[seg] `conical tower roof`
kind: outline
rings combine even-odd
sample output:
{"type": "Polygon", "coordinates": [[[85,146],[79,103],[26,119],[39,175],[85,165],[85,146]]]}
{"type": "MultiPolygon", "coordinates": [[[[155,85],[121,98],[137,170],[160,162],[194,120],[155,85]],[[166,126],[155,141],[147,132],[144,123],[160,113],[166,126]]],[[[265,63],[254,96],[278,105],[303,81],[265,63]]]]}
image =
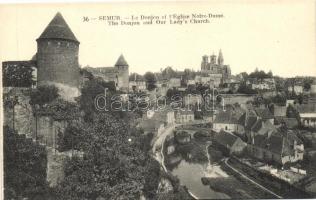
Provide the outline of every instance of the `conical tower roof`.
{"type": "Polygon", "coordinates": [[[69,27],[61,14],[61,13],[58,12],[45,29],[38,39],[61,39],[74,41],[79,43],[79,42],[69,27]]]}
{"type": "Polygon", "coordinates": [[[121,54],[116,63],[115,66],[128,66],[128,64],[125,59],[123,55],[121,54]]]}

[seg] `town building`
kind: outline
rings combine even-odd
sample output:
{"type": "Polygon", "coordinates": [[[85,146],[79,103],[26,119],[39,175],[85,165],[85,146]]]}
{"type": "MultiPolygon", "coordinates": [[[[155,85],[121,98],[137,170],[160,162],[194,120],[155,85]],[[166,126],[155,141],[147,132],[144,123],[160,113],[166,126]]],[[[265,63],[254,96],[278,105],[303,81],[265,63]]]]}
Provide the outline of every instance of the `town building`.
{"type": "Polygon", "coordinates": [[[184,98],[184,102],[185,106],[191,105],[195,106],[196,105],[201,105],[203,101],[203,98],[201,94],[187,94],[189,95],[185,95],[184,98]]]}
{"type": "Polygon", "coordinates": [[[303,104],[301,105],[296,105],[295,107],[299,114],[301,122],[302,125],[306,127],[316,128],[316,104],[303,104]]]}
{"type": "Polygon", "coordinates": [[[274,124],[274,117],[270,110],[267,108],[255,108],[254,110],[258,118],[262,119],[264,121],[268,121],[266,120],[270,121],[271,124],[274,124]]]}
{"type": "Polygon", "coordinates": [[[271,90],[275,90],[275,80],[272,78],[256,79],[258,78],[248,78],[246,82],[246,84],[251,86],[252,89],[257,90],[266,90],[264,91],[271,90]]]}
{"type": "Polygon", "coordinates": [[[122,91],[127,92],[129,88],[129,66],[125,59],[123,55],[120,55],[117,61],[114,66],[115,67],[95,67],[97,68],[87,66],[85,69],[92,73],[95,77],[99,77],[103,79],[104,81],[109,82],[114,82],[117,89],[122,91]]]}
{"type": "Polygon", "coordinates": [[[146,82],[145,80],[142,76],[135,74],[133,78],[132,76],[129,81],[129,89],[130,91],[141,92],[146,91],[146,82]]]}
{"type": "Polygon", "coordinates": [[[223,131],[230,132],[235,132],[239,134],[243,134],[244,132],[244,126],[246,113],[239,114],[236,111],[232,110],[228,110],[226,111],[222,111],[217,114],[213,123],[213,130],[217,132],[223,131]]]}
{"type": "Polygon", "coordinates": [[[286,106],[279,106],[274,104],[273,107],[274,117],[284,117],[286,116],[287,108],[286,106]]]}
{"type": "Polygon", "coordinates": [[[282,165],[289,162],[291,163],[296,162],[303,159],[304,151],[304,146],[301,140],[293,133],[285,132],[287,133],[282,133],[279,131],[273,133],[270,135],[265,135],[257,134],[253,136],[251,142],[248,146],[248,150],[251,156],[255,158],[263,161],[267,163],[276,163],[282,165]]]}
{"type": "Polygon", "coordinates": [[[316,80],[314,80],[311,85],[310,92],[312,94],[316,94],[316,80]]]}
{"type": "Polygon", "coordinates": [[[296,94],[302,94],[304,90],[304,87],[301,85],[293,85],[288,87],[288,91],[296,94]]]}
{"type": "Polygon", "coordinates": [[[176,123],[181,124],[186,124],[194,121],[194,112],[192,111],[187,110],[183,111],[184,110],[179,110],[177,111],[176,112],[176,123]]]}
{"type": "Polygon", "coordinates": [[[246,148],[247,144],[244,142],[237,136],[229,132],[223,131],[223,130],[216,134],[215,138],[216,143],[217,143],[223,147],[226,148],[224,149],[230,153],[228,154],[242,154],[246,148]]]}
{"type": "Polygon", "coordinates": [[[188,87],[190,85],[195,85],[196,83],[195,79],[189,79],[188,81],[187,79],[187,83],[188,87]]]}
{"type": "Polygon", "coordinates": [[[173,110],[169,108],[164,109],[166,110],[156,111],[152,110],[148,110],[144,115],[142,119],[142,120],[138,126],[139,127],[143,129],[145,133],[149,133],[150,132],[154,134],[160,135],[165,129],[166,127],[174,125],[176,120],[175,119],[175,114],[173,110]]]}
{"type": "Polygon", "coordinates": [[[181,78],[179,78],[173,77],[175,78],[170,78],[169,83],[169,88],[179,88],[181,85],[181,78]]]}

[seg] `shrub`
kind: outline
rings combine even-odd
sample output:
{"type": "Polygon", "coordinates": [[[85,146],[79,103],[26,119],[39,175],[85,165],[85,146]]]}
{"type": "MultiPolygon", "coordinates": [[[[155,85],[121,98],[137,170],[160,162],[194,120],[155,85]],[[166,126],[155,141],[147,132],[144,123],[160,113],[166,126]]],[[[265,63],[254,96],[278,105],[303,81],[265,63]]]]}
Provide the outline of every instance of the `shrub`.
{"type": "Polygon", "coordinates": [[[30,102],[31,105],[37,105],[35,104],[42,105],[47,104],[55,99],[59,96],[58,93],[58,88],[53,85],[42,85],[44,86],[39,86],[38,88],[31,92],[30,99],[31,99],[30,102]]]}

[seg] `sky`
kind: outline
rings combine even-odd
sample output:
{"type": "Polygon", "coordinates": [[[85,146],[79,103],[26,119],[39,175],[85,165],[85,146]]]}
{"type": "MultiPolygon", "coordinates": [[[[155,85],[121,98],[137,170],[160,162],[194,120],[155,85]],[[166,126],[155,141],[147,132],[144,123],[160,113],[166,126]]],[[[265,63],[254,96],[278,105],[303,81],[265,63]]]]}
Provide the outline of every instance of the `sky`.
{"type": "Polygon", "coordinates": [[[271,70],[274,74],[285,77],[300,76],[316,76],[316,0],[258,1],[241,0],[225,0],[223,1],[184,2],[118,3],[99,3],[89,4],[85,3],[69,4],[22,4],[0,5],[0,61],[17,60],[29,60],[36,52],[36,40],[57,12],[61,13],[80,43],[79,56],[79,62],[81,66],[103,67],[108,66],[113,66],[122,53],[129,65],[130,72],[135,72],[143,74],[147,71],[157,72],[169,65],[178,70],[189,69],[200,70],[202,55],[218,54],[219,49],[223,51],[224,63],[230,65],[233,75],[244,71],[251,72],[257,68],[267,71],[271,70]],[[83,22],[83,16],[94,17],[115,15],[123,17],[142,15],[160,15],[181,14],[190,15],[199,13],[223,14],[224,18],[212,19],[208,24],[162,25],[122,26],[109,26],[101,21],[83,22]]]}

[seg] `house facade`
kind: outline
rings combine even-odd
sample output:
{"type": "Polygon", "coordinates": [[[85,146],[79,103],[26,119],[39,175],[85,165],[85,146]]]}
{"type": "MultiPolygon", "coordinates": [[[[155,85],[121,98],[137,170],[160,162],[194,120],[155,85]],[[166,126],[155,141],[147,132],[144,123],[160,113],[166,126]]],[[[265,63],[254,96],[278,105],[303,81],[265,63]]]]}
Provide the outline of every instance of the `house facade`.
{"type": "Polygon", "coordinates": [[[282,165],[289,162],[291,163],[296,162],[303,159],[304,151],[304,146],[301,140],[294,135],[289,135],[288,132],[286,136],[279,132],[274,132],[271,136],[265,135],[260,135],[258,134],[253,136],[251,144],[248,145],[248,151],[251,156],[268,163],[276,163],[282,165]]]}
{"type": "Polygon", "coordinates": [[[213,130],[217,132],[223,131],[230,132],[235,132],[239,134],[243,134],[244,132],[244,122],[245,114],[239,115],[235,113],[237,112],[231,111],[222,111],[217,114],[213,123],[213,130]]]}
{"type": "Polygon", "coordinates": [[[176,112],[176,123],[181,124],[186,124],[194,121],[194,112],[192,111],[187,111],[189,110],[185,111],[180,110],[176,112]]]}

